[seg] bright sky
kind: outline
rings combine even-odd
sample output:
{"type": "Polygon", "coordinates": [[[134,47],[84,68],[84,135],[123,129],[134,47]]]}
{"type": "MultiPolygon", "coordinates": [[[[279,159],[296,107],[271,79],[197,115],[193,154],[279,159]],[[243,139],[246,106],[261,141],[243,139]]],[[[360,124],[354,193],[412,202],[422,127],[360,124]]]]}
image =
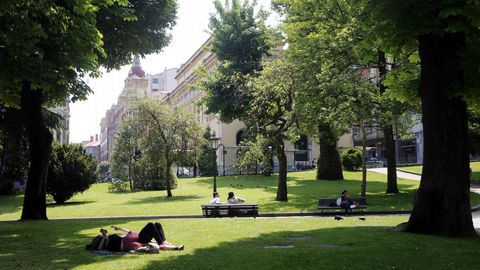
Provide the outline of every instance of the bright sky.
{"type": "MultiPolygon", "coordinates": [[[[161,54],[150,55],[140,61],[144,71],[150,74],[154,74],[162,72],[166,68],[171,68],[178,67],[183,63],[188,60],[193,53],[206,41],[209,35],[206,31],[208,30],[208,26],[209,14],[214,12],[213,0],[178,0],[179,6],[177,13],[177,22],[172,33],[172,39],[169,46],[164,49],[161,54]]],[[[119,70],[106,73],[100,78],[96,79],[89,79],[87,82],[94,92],[90,95],[86,101],[71,103],[70,108],[71,115],[70,122],[70,143],[77,143],[89,139],[91,135],[100,134],[100,122],[106,111],[115,103],[124,86],[124,80],[127,76],[130,65],[123,67],[119,70]]],[[[270,0],[259,0],[258,4],[270,9],[270,0]]]]}

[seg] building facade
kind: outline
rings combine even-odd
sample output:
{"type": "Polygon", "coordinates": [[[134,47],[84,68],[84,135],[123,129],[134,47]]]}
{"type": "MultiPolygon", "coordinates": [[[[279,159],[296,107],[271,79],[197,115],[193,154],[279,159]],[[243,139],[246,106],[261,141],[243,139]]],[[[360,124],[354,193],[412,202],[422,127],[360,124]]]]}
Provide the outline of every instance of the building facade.
{"type": "Polygon", "coordinates": [[[90,140],[88,141],[83,141],[82,144],[83,148],[85,149],[87,153],[95,157],[95,158],[99,163],[101,160],[101,148],[100,141],[98,137],[98,134],[94,135],[96,136],[90,136],[90,140]]]}
{"type": "Polygon", "coordinates": [[[59,115],[63,118],[61,128],[51,129],[50,130],[52,134],[53,138],[54,141],[60,144],[68,144],[69,142],[69,132],[70,109],[69,105],[70,101],[66,100],[64,104],[62,105],[49,110],[59,115]]]}
{"type": "Polygon", "coordinates": [[[161,100],[176,87],[176,82],[175,77],[177,68],[167,69],[160,73],[152,75],[146,73],[141,66],[140,59],[136,56],[130,69],[128,75],[124,81],[124,87],[117,99],[117,103],[112,105],[100,122],[100,160],[110,160],[116,144],[116,135],[124,119],[128,117],[132,103],[134,98],[138,97],[142,98],[145,97],[150,99],[161,100]]]}

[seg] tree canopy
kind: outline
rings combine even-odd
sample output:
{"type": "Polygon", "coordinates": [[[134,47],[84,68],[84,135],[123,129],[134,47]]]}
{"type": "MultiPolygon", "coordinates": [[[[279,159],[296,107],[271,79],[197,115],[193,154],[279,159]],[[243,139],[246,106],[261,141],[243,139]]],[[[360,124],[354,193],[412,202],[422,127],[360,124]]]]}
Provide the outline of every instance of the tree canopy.
{"type": "Polygon", "coordinates": [[[205,102],[208,113],[219,113],[222,121],[230,122],[236,119],[242,119],[248,108],[251,97],[245,84],[247,83],[245,75],[254,75],[255,71],[260,71],[262,58],[268,54],[271,47],[269,39],[269,31],[265,25],[266,13],[262,10],[255,12],[256,3],[245,0],[227,0],[224,7],[219,0],[214,0],[216,13],[211,16],[209,26],[212,32],[211,50],[220,61],[220,65],[214,74],[210,76],[206,74],[208,78],[202,83],[202,87],[206,92],[205,102]]]}
{"type": "Polygon", "coordinates": [[[176,11],[176,0],[159,1],[113,0],[73,0],[57,1],[41,0],[35,1],[27,0],[13,1],[0,1],[0,53],[0,89],[0,101],[6,105],[20,107],[25,120],[30,152],[30,166],[22,215],[22,219],[47,219],[45,197],[45,181],[47,174],[48,161],[50,157],[52,137],[44,122],[41,111],[43,105],[52,106],[63,102],[68,99],[74,101],[86,98],[91,91],[83,80],[84,76],[98,76],[100,67],[116,68],[130,61],[132,54],[143,55],[160,51],[168,42],[169,38],[167,31],[173,27],[176,11]]]}

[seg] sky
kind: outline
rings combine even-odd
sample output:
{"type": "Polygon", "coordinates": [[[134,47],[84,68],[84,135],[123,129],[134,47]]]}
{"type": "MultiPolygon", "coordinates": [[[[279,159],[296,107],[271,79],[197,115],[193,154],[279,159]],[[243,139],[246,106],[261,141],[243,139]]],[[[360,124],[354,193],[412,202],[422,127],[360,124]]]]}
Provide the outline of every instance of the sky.
{"type": "MultiPolygon", "coordinates": [[[[208,23],[210,14],[214,12],[213,0],[178,0],[178,7],[176,24],[172,31],[172,38],[170,44],[160,54],[150,55],[141,60],[142,67],[145,72],[151,74],[156,74],[161,72],[166,68],[168,69],[178,67],[189,59],[192,54],[208,39],[208,23]]],[[[112,71],[108,73],[105,72],[102,77],[94,79],[87,79],[87,83],[94,92],[89,95],[87,100],[70,104],[70,143],[79,143],[88,139],[95,134],[100,134],[100,122],[106,111],[115,103],[124,86],[124,80],[127,76],[131,65],[127,65],[118,70],[112,71]]],[[[270,5],[270,0],[259,0],[258,4],[269,10],[270,5]]]]}

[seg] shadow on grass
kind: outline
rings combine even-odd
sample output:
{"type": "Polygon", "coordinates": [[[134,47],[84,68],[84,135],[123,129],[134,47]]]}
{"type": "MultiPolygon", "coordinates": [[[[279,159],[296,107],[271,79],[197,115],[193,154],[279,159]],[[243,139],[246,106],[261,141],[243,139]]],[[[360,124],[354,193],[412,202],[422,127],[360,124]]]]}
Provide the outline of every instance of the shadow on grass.
{"type": "MultiPolygon", "coordinates": [[[[392,232],[389,227],[368,225],[369,217],[366,222],[353,218],[347,218],[341,221],[322,222],[327,228],[302,231],[283,231],[261,234],[250,237],[231,240],[236,235],[216,235],[216,226],[202,227],[203,234],[197,234],[183,252],[172,252],[148,255],[97,255],[84,250],[84,246],[90,241],[91,233],[85,234],[85,230],[91,230],[111,225],[111,221],[94,222],[90,221],[49,221],[0,223],[0,232],[2,269],[68,269],[88,267],[92,269],[109,269],[113,267],[121,269],[301,269],[474,269],[480,255],[479,239],[456,239],[392,232]],[[221,239],[215,246],[204,247],[211,235],[221,239]]],[[[258,226],[253,219],[249,226],[258,226]]]]}
{"type": "Polygon", "coordinates": [[[47,204],[47,208],[53,208],[65,206],[86,205],[85,204],[95,203],[93,202],[95,201],[77,201],[73,202],[66,202],[62,204],[58,204],[54,202],[48,203],[47,204]]]}
{"type": "Polygon", "coordinates": [[[170,202],[183,201],[187,201],[198,200],[202,197],[195,195],[187,195],[189,196],[183,195],[175,195],[172,197],[167,197],[166,195],[164,196],[147,197],[141,198],[137,198],[129,201],[128,203],[130,204],[134,204],[155,203],[170,202]]]}
{"type": "Polygon", "coordinates": [[[115,256],[98,256],[85,250],[85,245],[89,243],[91,238],[80,233],[80,231],[95,228],[107,227],[111,222],[82,222],[78,221],[72,222],[44,221],[20,221],[18,222],[0,223],[0,241],[4,244],[0,252],[0,257],[2,257],[2,269],[70,269],[78,266],[101,261],[115,260],[115,256]]]}
{"type": "Polygon", "coordinates": [[[296,232],[287,231],[264,234],[257,237],[245,238],[237,241],[225,242],[213,247],[196,249],[190,254],[171,256],[171,259],[150,261],[143,269],[279,269],[469,269],[478,263],[477,258],[480,253],[476,247],[480,242],[476,239],[459,240],[394,232],[390,232],[388,227],[376,227],[360,226],[362,227],[333,228],[296,232]],[[451,246],[456,246],[455,252],[451,250],[451,246]]]}
{"type": "Polygon", "coordinates": [[[18,194],[14,195],[0,195],[0,214],[4,214],[15,213],[22,209],[24,196],[23,194],[18,194]]]}

